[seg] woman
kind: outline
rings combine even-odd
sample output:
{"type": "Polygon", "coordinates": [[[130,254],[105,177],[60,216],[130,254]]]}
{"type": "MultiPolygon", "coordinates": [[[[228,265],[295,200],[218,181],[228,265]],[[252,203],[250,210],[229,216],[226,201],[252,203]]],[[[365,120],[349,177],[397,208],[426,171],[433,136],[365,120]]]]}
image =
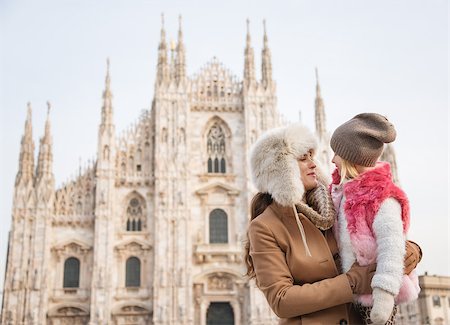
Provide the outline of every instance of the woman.
{"type": "Polygon", "coordinates": [[[332,195],[338,217],[334,229],[340,252],[343,272],[347,271],[355,261],[362,265],[377,262],[377,268],[371,284],[373,291],[372,295],[357,296],[356,301],[366,324],[395,324],[396,304],[408,302],[417,299],[420,290],[415,272],[403,276],[403,259],[405,252],[405,238],[409,223],[409,202],[406,195],[392,180],[390,164],[378,161],[383,151],[384,143],[392,143],[396,137],[395,127],[384,116],[374,113],[364,113],[356,116],[336,129],[331,139],[331,146],[335,154],[332,161],[337,167],[333,175],[332,195]]]}
{"type": "MultiPolygon", "coordinates": [[[[361,266],[355,264],[344,275],[338,272],[339,260],[338,248],[331,229],[335,216],[334,208],[325,185],[329,183],[313,159],[317,145],[315,138],[308,129],[298,124],[268,131],[253,146],[250,159],[253,181],[259,193],[254,197],[251,208],[252,220],[248,229],[248,240],[246,251],[247,274],[251,277],[255,277],[257,285],[261,289],[273,311],[280,317],[280,324],[362,324],[360,316],[352,307],[353,294],[364,294],[371,293],[370,282],[376,267],[375,265],[361,266]]],[[[421,255],[412,247],[404,264],[414,268],[421,255]]]]}

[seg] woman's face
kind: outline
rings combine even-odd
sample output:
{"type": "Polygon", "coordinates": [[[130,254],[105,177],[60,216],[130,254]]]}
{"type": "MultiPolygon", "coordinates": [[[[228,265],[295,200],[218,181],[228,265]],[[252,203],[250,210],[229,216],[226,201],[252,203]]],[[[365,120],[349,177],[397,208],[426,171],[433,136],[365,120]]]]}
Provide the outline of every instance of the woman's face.
{"type": "Polygon", "coordinates": [[[302,156],[297,160],[299,165],[301,180],[304,186],[306,191],[313,189],[318,185],[317,176],[315,171],[316,165],[313,160],[313,152],[310,150],[308,153],[302,156]]]}
{"type": "Polygon", "coordinates": [[[332,160],[332,164],[333,162],[337,168],[339,172],[341,171],[342,159],[341,157],[336,154],[335,154],[332,160]]]}

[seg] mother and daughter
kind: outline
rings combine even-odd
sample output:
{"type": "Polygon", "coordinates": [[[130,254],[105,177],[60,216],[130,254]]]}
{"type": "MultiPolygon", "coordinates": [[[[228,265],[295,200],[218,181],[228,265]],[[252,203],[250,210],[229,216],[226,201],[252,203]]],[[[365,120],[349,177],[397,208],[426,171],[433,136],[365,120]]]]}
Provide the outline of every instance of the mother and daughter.
{"type": "Polygon", "coordinates": [[[335,154],[332,161],[336,165],[331,184],[314,159],[317,145],[314,135],[304,126],[296,124],[268,131],[254,144],[250,157],[251,170],[254,184],[259,192],[253,197],[245,258],[248,276],[256,279],[256,284],[266,297],[271,308],[280,318],[280,324],[394,324],[398,304],[416,299],[419,291],[417,276],[413,270],[421,259],[420,247],[414,243],[406,240],[406,233],[409,226],[409,204],[405,193],[393,183],[389,164],[378,160],[382,153],[384,144],[395,140],[396,134],[394,126],[383,116],[373,113],[364,113],[356,116],[336,129],[331,138],[331,147],[335,154]]]}

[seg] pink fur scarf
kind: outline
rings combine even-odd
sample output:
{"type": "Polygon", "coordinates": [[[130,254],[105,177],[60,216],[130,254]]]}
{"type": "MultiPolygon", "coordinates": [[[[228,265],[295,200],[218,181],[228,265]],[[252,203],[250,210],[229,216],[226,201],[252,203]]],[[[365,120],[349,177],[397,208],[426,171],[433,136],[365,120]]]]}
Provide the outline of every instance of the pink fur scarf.
{"type": "MultiPolygon", "coordinates": [[[[392,182],[392,177],[389,163],[379,162],[375,168],[364,173],[351,181],[344,184],[343,189],[343,193],[346,198],[344,209],[347,220],[347,225],[353,248],[355,252],[357,260],[360,265],[366,265],[376,262],[377,250],[376,240],[373,233],[373,221],[380,207],[384,200],[391,197],[395,199],[400,203],[402,211],[402,216],[403,230],[405,235],[409,227],[409,202],[404,192],[392,182]]],[[[403,284],[395,302],[400,303],[416,299],[419,291],[417,275],[413,272],[408,276],[404,275],[403,284]]],[[[359,296],[357,300],[364,305],[371,305],[371,295],[359,296]]],[[[340,182],[340,178],[337,168],[333,174],[332,190],[340,182]]],[[[334,199],[335,204],[339,204],[341,200],[334,199]]],[[[338,212],[339,205],[335,208],[338,212]]]]}

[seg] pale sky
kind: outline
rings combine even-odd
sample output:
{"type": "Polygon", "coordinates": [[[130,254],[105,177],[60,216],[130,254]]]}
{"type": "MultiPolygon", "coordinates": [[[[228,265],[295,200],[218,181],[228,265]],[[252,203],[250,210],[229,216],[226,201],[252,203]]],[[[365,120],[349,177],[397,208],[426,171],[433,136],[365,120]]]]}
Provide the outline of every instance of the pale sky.
{"type": "Polygon", "coordinates": [[[0,182],[0,291],[3,286],[8,232],[10,228],[13,190],[28,100],[33,106],[33,130],[37,155],[38,139],[43,134],[47,99],[52,103],[51,119],[53,136],[54,170],[57,185],[78,173],[79,167],[95,156],[106,65],[106,57],[110,58],[115,123],[119,132],[138,119],[141,109],[149,109],[153,94],[160,28],[160,15],[164,11],[167,38],[177,39],[178,15],[182,15],[188,74],[192,75],[215,56],[241,80],[243,71],[246,22],[248,17],[259,77],[263,31],[262,21],[265,17],[273,62],[273,76],[277,83],[278,109],[288,120],[297,121],[301,110],[302,122],[314,128],[315,67],[318,67],[327,117],[327,128],[331,132],[339,125],[361,112],[376,112],[386,115],[396,126],[398,136],[395,142],[400,181],[411,202],[411,225],[409,237],[420,244],[425,255],[418,269],[419,273],[450,275],[449,208],[448,25],[448,5],[446,0],[318,1],[185,1],[155,1],[151,0],[119,1],[56,0],[28,1],[0,0],[0,182]]]}

